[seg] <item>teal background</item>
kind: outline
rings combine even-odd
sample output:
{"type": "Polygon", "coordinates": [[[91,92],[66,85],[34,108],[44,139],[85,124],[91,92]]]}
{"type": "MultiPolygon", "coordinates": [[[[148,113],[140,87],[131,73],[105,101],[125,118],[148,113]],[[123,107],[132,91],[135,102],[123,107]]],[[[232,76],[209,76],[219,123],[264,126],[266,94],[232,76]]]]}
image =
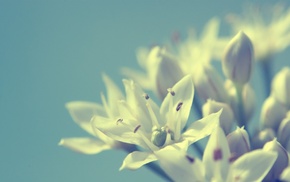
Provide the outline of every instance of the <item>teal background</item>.
{"type": "MultiPolygon", "coordinates": [[[[246,1],[152,1],[135,1],[131,0],[121,1],[52,0],[46,1],[28,0],[24,1],[6,0],[0,0],[0,137],[1,141],[0,156],[0,181],[42,182],[63,181],[71,182],[116,181],[161,181],[161,179],[144,168],[134,171],[118,171],[124,157],[125,153],[118,151],[107,151],[97,155],[88,156],[79,154],[57,145],[61,137],[83,136],[88,135],[75,124],[64,107],[65,102],[76,100],[83,100],[100,102],[100,92],[105,90],[100,76],[102,72],[106,73],[121,86],[121,81],[119,70],[120,66],[137,67],[135,52],[137,47],[167,42],[174,31],[180,31],[184,38],[188,29],[194,27],[200,32],[207,21],[215,15],[222,18],[229,12],[241,13],[246,1]]],[[[280,61],[273,66],[276,73],[282,65],[289,64],[289,48],[277,57],[280,61]]],[[[258,105],[256,119],[257,121],[262,98],[260,93],[257,97],[258,105]]],[[[253,81],[256,88],[262,90],[259,78],[253,81]]],[[[228,27],[222,22],[222,34],[228,33],[228,27]]],[[[260,4],[265,1],[254,1],[260,4]]],[[[267,3],[273,3],[277,1],[267,1],[267,3]]]]}

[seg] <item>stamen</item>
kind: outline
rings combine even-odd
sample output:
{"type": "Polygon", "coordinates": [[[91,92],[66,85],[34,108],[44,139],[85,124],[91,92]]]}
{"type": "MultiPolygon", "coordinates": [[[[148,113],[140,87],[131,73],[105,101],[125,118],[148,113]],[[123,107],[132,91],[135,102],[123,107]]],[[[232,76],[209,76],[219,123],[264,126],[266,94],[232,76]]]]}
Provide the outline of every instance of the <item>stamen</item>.
{"type": "Polygon", "coordinates": [[[120,118],[116,121],[117,126],[118,124],[123,122],[123,120],[124,119],[120,118]]]}
{"type": "Polygon", "coordinates": [[[153,127],[154,126],[157,126],[159,129],[160,126],[155,114],[150,104],[148,103],[146,103],[147,108],[149,112],[152,122],[153,127]]]}
{"type": "Polygon", "coordinates": [[[143,95],[146,100],[148,100],[150,98],[148,94],[144,93],[144,95],[143,95]]]}
{"type": "Polygon", "coordinates": [[[186,158],[190,163],[194,163],[195,159],[194,161],[194,158],[187,155],[186,154],[186,158]]]}
{"type": "Polygon", "coordinates": [[[168,134],[170,134],[170,139],[173,140],[174,140],[174,132],[168,128],[167,131],[168,134]]]}
{"type": "Polygon", "coordinates": [[[214,156],[213,156],[215,161],[221,160],[222,158],[222,152],[220,148],[216,149],[214,151],[214,156]]]}
{"type": "Polygon", "coordinates": [[[171,89],[173,88],[168,88],[167,91],[173,96],[175,96],[175,92],[171,89]]]}
{"type": "Polygon", "coordinates": [[[182,108],[180,107],[184,104],[181,102],[179,102],[176,108],[176,111],[178,111],[182,108]]]}
{"type": "Polygon", "coordinates": [[[139,129],[141,126],[142,125],[138,125],[134,130],[134,133],[136,133],[139,129]]]}

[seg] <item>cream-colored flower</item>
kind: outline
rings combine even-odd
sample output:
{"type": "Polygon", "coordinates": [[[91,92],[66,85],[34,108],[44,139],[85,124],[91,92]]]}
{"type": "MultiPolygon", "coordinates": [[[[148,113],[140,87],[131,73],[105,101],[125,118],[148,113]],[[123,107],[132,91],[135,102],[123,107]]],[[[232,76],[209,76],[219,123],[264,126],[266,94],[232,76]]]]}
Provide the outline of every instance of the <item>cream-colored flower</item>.
{"type": "Polygon", "coordinates": [[[276,5],[261,10],[259,7],[254,6],[250,6],[245,10],[244,16],[239,16],[235,14],[231,14],[227,16],[227,20],[231,25],[234,33],[241,31],[245,32],[253,42],[255,58],[258,61],[267,59],[276,53],[282,51],[289,46],[290,42],[290,7],[286,11],[282,5],[283,4],[276,4],[276,5]]]}
{"type": "Polygon", "coordinates": [[[123,95],[117,86],[105,75],[103,75],[103,79],[105,83],[107,89],[107,93],[108,101],[105,97],[102,93],[101,95],[102,101],[103,101],[103,105],[91,102],[83,101],[73,101],[66,104],[66,107],[74,121],[83,129],[94,137],[82,137],[62,138],[59,143],[59,145],[66,147],[78,152],[85,154],[96,154],[105,150],[116,148],[120,148],[129,147],[129,145],[116,141],[105,135],[100,131],[92,128],[90,121],[93,116],[100,116],[109,118],[113,118],[119,116],[119,111],[116,104],[118,100],[123,99],[123,95]]]}
{"type": "Polygon", "coordinates": [[[183,131],[188,119],[191,108],[194,92],[192,80],[189,75],[183,78],[172,87],[167,95],[162,102],[161,107],[157,106],[151,98],[146,94],[142,90],[134,81],[124,80],[125,89],[127,98],[119,103],[121,114],[119,119],[103,118],[104,117],[95,116],[92,121],[93,127],[101,131],[110,137],[116,140],[127,143],[134,144],[143,148],[145,150],[139,151],[135,151],[131,153],[124,159],[123,164],[120,169],[128,168],[131,169],[136,169],[150,162],[157,160],[154,152],[159,150],[168,146],[172,146],[186,150],[189,145],[209,135],[218,123],[219,121],[220,112],[209,115],[189,125],[186,131],[183,131]]]}

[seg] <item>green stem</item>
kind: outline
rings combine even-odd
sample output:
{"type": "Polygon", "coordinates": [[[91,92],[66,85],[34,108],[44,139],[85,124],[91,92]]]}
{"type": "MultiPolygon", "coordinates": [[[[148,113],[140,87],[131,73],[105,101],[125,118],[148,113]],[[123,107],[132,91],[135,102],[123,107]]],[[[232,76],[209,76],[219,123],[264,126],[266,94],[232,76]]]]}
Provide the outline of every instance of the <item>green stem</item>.
{"type": "MultiPolygon", "coordinates": [[[[158,175],[164,179],[164,180],[169,181],[173,181],[160,167],[160,166],[156,164],[158,163],[152,162],[145,165],[145,167],[146,167],[154,173],[158,175]]],[[[136,151],[141,151],[134,145],[130,145],[130,147],[124,147],[123,149],[128,153],[130,153],[136,151]]]]}
{"type": "Polygon", "coordinates": [[[244,104],[243,101],[243,87],[245,86],[241,85],[243,86],[237,85],[235,85],[236,89],[237,96],[236,94],[237,100],[237,119],[236,117],[238,124],[239,128],[240,127],[244,126],[245,130],[249,131],[247,129],[247,122],[245,118],[244,104]]]}

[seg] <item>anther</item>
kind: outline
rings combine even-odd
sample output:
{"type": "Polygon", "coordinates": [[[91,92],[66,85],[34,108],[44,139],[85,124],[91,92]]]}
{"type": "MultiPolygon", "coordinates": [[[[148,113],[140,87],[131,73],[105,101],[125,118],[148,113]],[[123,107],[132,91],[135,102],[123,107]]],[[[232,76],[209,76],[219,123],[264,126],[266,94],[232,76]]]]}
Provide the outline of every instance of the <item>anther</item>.
{"type": "Polygon", "coordinates": [[[186,158],[190,163],[194,163],[194,158],[189,156],[190,155],[186,155],[186,158]]]}
{"type": "Polygon", "coordinates": [[[119,118],[116,123],[118,126],[118,124],[123,122],[123,119],[121,118],[119,118]]]}
{"type": "Polygon", "coordinates": [[[138,125],[134,130],[134,133],[136,133],[139,129],[141,126],[142,125],[138,125]]]}
{"type": "Polygon", "coordinates": [[[173,88],[168,88],[167,91],[173,96],[175,96],[175,92],[171,89],[173,88]]]}
{"type": "Polygon", "coordinates": [[[222,158],[222,150],[218,148],[219,149],[215,149],[214,152],[214,156],[213,157],[215,161],[221,160],[222,158]]]}
{"type": "Polygon", "coordinates": [[[181,102],[179,102],[176,108],[176,111],[178,111],[182,108],[180,107],[184,104],[181,102]]]}
{"type": "Polygon", "coordinates": [[[148,100],[150,98],[148,94],[144,93],[146,94],[143,95],[146,100],[148,100]]]}

